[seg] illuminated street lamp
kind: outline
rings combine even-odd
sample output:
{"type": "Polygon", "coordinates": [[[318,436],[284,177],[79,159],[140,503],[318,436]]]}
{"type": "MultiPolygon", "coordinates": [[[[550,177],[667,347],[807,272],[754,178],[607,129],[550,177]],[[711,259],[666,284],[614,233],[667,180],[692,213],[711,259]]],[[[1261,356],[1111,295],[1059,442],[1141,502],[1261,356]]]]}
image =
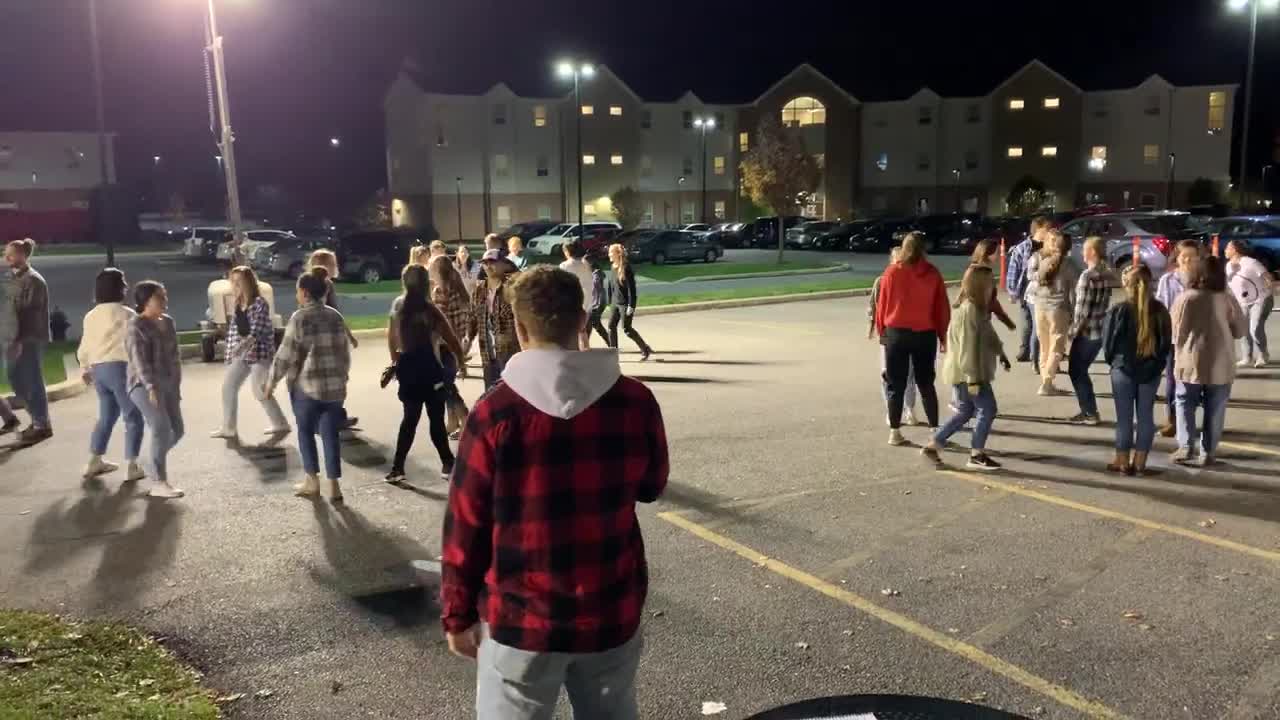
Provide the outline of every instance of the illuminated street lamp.
{"type": "Polygon", "coordinates": [[[713,116],[694,118],[693,125],[701,131],[702,162],[700,172],[702,176],[701,203],[701,209],[700,222],[707,223],[707,131],[715,129],[716,124],[713,116]]]}
{"type": "Polygon", "coordinates": [[[584,217],[582,142],[582,109],[580,88],[582,79],[591,79],[595,73],[594,66],[589,63],[576,64],[566,60],[557,63],[557,75],[563,80],[572,79],[576,119],[576,153],[578,209],[578,239],[581,244],[584,238],[584,217]]]}
{"type": "Polygon", "coordinates": [[[1246,70],[1243,130],[1240,146],[1240,189],[1239,200],[1242,208],[1246,204],[1248,180],[1247,165],[1247,152],[1249,137],[1249,127],[1253,86],[1253,72],[1257,33],[1257,24],[1260,7],[1268,11],[1274,11],[1280,8],[1280,0],[1228,0],[1228,8],[1234,12],[1250,11],[1250,35],[1246,70]]]}
{"type": "Polygon", "coordinates": [[[157,166],[159,165],[162,159],[163,158],[159,155],[154,155],[153,158],[153,164],[157,166]]]}
{"type": "Polygon", "coordinates": [[[333,148],[339,148],[341,145],[341,139],[336,136],[329,138],[329,145],[333,148]]]}
{"type": "MultiPolygon", "coordinates": [[[[207,12],[205,27],[206,50],[212,58],[216,93],[219,138],[218,145],[226,188],[228,217],[233,240],[240,241],[242,234],[241,228],[243,224],[238,189],[234,150],[234,135],[231,124],[223,37],[218,32],[214,0],[207,0],[207,12]]],[[[211,119],[214,113],[211,106],[211,119]]],[[[212,106],[214,98],[210,97],[212,106]]]]}

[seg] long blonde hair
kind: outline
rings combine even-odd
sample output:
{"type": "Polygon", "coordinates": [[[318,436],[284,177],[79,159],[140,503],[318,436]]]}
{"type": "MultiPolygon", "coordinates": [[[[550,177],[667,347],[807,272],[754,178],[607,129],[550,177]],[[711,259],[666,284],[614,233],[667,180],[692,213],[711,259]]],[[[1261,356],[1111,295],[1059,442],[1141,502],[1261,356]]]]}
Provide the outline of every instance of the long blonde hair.
{"type": "Polygon", "coordinates": [[[321,248],[313,251],[308,260],[308,268],[322,267],[326,270],[331,278],[336,279],[338,272],[338,266],[336,254],[331,250],[321,248]]]}
{"type": "Polygon", "coordinates": [[[1051,284],[1056,278],[1067,256],[1069,249],[1069,243],[1061,232],[1055,229],[1048,231],[1048,237],[1042,251],[1044,260],[1039,264],[1039,281],[1042,286],[1051,284]]]}
{"type": "Polygon", "coordinates": [[[1153,314],[1150,307],[1153,300],[1151,289],[1152,277],[1150,269],[1144,264],[1132,267],[1125,273],[1123,282],[1128,301],[1135,309],[1137,328],[1137,341],[1136,346],[1138,357],[1147,358],[1156,355],[1153,314]]]}
{"type": "Polygon", "coordinates": [[[1099,264],[1105,264],[1107,260],[1105,242],[1101,236],[1089,236],[1084,240],[1082,251],[1082,257],[1084,257],[1083,251],[1092,250],[1097,258],[1099,264]]]}
{"type": "Polygon", "coordinates": [[[448,302],[453,303],[457,297],[465,300],[467,293],[461,274],[451,259],[443,255],[432,258],[427,265],[428,275],[432,286],[441,288],[448,302]]]}
{"type": "Polygon", "coordinates": [[[901,252],[896,262],[903,266],[915,264],[925,258],[924,241],[922,233],[913,231],[908,233],[904,238],[901,245],[901,252]]]}
{"type": "Polygon", "coordinates": [[[990,266],[983,264],[969,264],[962,279],[960,292],[955,305],[959,307],[966,300],[981,310],[986,311],[989,307],[993,295],[994,283],[994,273],[990,266]]]}
{"type": "Polygon", "coordinates": [[[409,264],[414,265],[424,265],[423,259],[429,254],[429,249],[427,246],[419,245],[414,245],[409,252],[409,264]]]}
{"type": "Polygon", "coordinates": [[[609,246],[608,254],[610,258],[612,267],[618,280],[621,282],[625,281],[625,274],[629,264],[625,246],[619,243],[615,243],[609,246]]]}

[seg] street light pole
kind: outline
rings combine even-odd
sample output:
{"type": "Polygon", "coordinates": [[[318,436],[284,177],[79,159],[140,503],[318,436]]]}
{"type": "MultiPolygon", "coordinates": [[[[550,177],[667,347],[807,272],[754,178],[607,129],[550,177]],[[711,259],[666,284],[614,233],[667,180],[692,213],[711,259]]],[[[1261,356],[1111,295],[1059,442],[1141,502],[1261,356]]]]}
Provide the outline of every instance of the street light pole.
{"type": "Polygon", "coordinates": [[[695,125],[701,130],[701,149],[702,153],[700,173],[702,177],[700,222],[707,224],[707,131],[715,127],[714,118],[696,118],[695,125]]]}
{"type": "Polygon", "coordinates": [[[1246,73],[1243,129],[1240,146],[1240,205],[1242,209],[1246,207],[1248,178],[1247,167],[1247,154],[1252,95],[1254,82],[1253,77],[1259,5],[1262,0],[1248,0],[1250,7],[1250,35],[1246,73]]]}
{"type": "Polygon", "coordinates": [[[558,64],[557,73],[563,79],[572,79],[573,83],[574,110],[576,117],[576,154],[578,209],[578,241],[583,243],[585,230],[584,221],[583,172],[581,82],[581,78],[591,78],[594,74],[594,68],[591,64],[585,63],[576,64],[568,61],[563,61],[558,64]]]}
{"type": "Polygon", "coordinates": [[[89,13],[92,67],[95,95],[95,107],[97,127],[100,180],[99,193],[96,209],[99,230],[104,234],[106,253],[106,266],[114,266],[114,237],[107,227],[108,221],[108,195],[110,182],[107,157],[108,143],[106,135],[99,36],[97,14],[97,0],[89,0],[89,13]]]}
{"type": "Polygon", "coordinates": [[[954,182],[953,191],[955,196],[956,212],[960,212],[962,208],[960,199],[959,188],[961,172],[959,168],[953,168],[952,173],[954,182]]]}
{"type": "Polygon", "coordinates": [[[462,210],[461,206],[462,198],[462,176],[456,177],[456,202],[457,222],[458,242],[462,243],[462,210]]]}
{"type": "Polygon", "coordinates": [[[222,155],[227,197],[227,205],[233,241],[238,243],[241,237],[243,224],[238,189],[234,151],[234,136],[232,131],[224,56],[223,39],[218,32],[214,0],[207,0],[207,31],[208,51],[213,55],[220,127],[220,138],[219,147],[222,155]]]}
{"type": "Polygon", "coordinates": [[[1174,205],[1174,187],[1176,167],[1176,154],[1171,152],[1168,156],[1169,160],[1169,173],[1167,182],[1166,199],[1166,210],[1172,209],[1174,205]]]}

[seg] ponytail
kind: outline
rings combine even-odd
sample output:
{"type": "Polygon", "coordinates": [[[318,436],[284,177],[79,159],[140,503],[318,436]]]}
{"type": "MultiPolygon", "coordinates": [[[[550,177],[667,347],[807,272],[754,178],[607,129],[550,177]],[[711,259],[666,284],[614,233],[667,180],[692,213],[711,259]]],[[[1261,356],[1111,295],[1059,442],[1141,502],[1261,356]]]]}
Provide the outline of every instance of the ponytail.
{"type": "Polygon", "coordinates": [[[1152,295],[1150,288],[1152,277],[1149,269],[1144,264],[1136,267],[1125,273],[1124,282],[1129,301],[1134,307],[1136,315],[1136,350],[1139,358],[1149,358],[1155,356],[1156,346],[1154,315],[1152,308],[1152,295]]]}

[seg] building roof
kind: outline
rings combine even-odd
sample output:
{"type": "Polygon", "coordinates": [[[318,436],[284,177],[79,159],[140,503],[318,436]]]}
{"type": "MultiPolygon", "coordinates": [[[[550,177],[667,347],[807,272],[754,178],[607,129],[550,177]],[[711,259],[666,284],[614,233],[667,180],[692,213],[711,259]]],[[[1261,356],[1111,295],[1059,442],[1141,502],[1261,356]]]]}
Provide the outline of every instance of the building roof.
{"type": "Polygon", "coordinates": [[[860,101],[841,86],[807,62],[799,65],[774,83],[754,100],[751,104],[758,104],[766,97],[773,92],[791,78],[801,74],[808,73],[813,75],[830,85],[847,99],[854,104],[860,104],[860,101]]]}

